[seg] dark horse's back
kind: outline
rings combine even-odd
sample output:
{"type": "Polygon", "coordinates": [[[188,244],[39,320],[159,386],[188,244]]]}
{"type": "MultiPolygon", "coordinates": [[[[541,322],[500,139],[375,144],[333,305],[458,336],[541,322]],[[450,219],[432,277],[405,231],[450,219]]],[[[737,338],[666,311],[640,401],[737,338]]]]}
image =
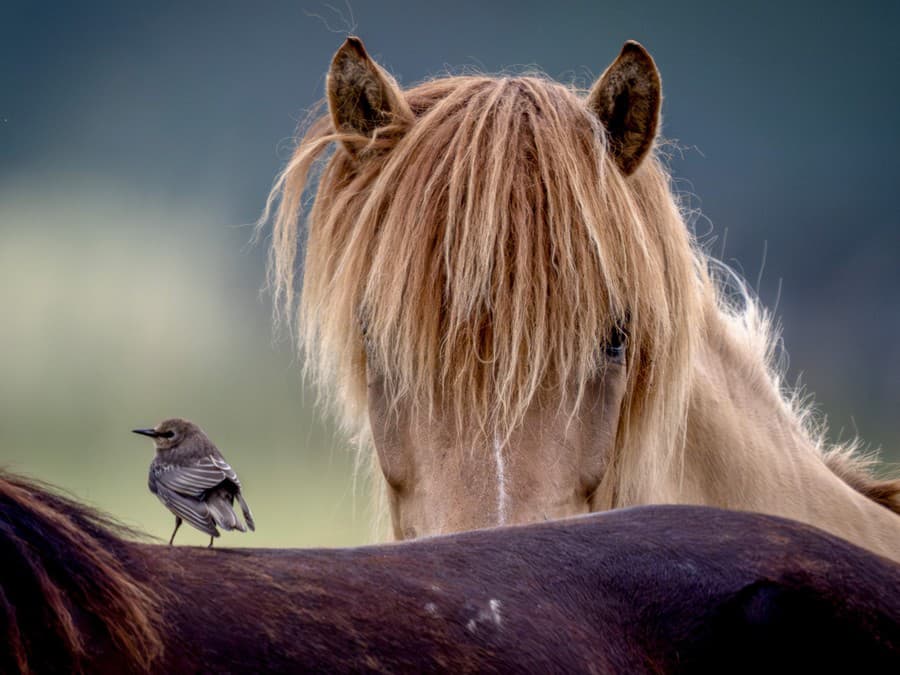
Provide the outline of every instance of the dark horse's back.
{"type": "MultiPolygon", "coordinates": [[[[894,563],[806,525],[774,517],[687,506],[653,506],[543,524],[481,531],[401,544],[340,550],[293,551],[173,549],[153,558],[153,573],[168,588],[184,588],[174,609],[178,624],[193,627],[185,643],[205,644],[212,654],[239,642],[264,643],[272,625],[238,621],[209,641],[207,629],[189,621],[197,605],[209,600],[225,609],[236,601],[250,616],[277,619],[281,651],[267,663],[278,670],[300,665],[336,671],[371,670],[486,670],[532,672],[758,672],[775,670],[864,672],[876,668],[900,668],[900,568],[894,563]],[[183,570],[197,565],[224,581],[215,599],[204,599],[209,589],[183,570]],[[270,575],[280,592],[259,594],[259,569],[270,575]]],[[[252,670],[259,652],[250,651],[241,667],[252,670]]],[[[202,655],[188,665],[202,665],[202,655]]]]}
{"type": "Polygon", "coordinates": [[[0,481],[0,629],[10,648],[0,655],[1,670],[120,672],[399,671],[590,672],[613,673],[661,672],[874,671],[900,672],[900,566],[808,526],[774,517],[687,506],[643,507],[542,524],[479,531],[394,545],[334,550],[205,549],[139,544],[121,539],[98,514],[13,477],[0,481]]]}

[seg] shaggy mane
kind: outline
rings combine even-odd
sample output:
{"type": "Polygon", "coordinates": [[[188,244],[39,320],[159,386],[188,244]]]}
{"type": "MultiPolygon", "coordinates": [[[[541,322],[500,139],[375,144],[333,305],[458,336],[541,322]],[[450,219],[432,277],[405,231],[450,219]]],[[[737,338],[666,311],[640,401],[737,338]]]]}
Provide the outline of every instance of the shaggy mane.
{"type": "Polygon", "coordinates": [[[313,122],[272,191],[262,224],[277,201],[270,261],[271,285],[282,317],[297,311],[299,346],[313,379],[329,396],[351,431],[365,429],[366,367],[384,379],[394,405],[401,401],[426,414],[454,415],[460,434],[493,437],[509,435],[541,391],[573,392],[578,399],[589,381],[602,371],[605,341],[618,326],[628,334],[629,382],[622,443],[653,442],[645,427],[667,428],[668,448],[659,448],[660,470],[676,453],[684,423],[693,336],[688,319],[699,314],[699,296],[706,274],[671,194],[668,174],[653,156],[627,180],[616,168],[602,127],[585,106],[582,92],[541,77],[465,76],[430,81],[403,92],[415,120],[396,119],[352,155],[341,144],[360,144],[360,137],[336,132],[328,116],[313,122]],[[306,246],[302,290],[297,303],[294,274],[297,252],[304,238],[306,246]],[[323,160],[315,200],[307,212],[303,201],[318,160],[323,160]]]}
{"type": "MultiPolygon", "coordinates": [[[[381,377],[393,408],[455,422],[459,448],[490,447],[489,439],[506,439],[539,397],[555,396],[574,411],[590,380],[603,374],[605,341],[619,328],[627,334],[628,383],[613,456],[598,493],[601,508],[639,502],[644,486],[667,484],[662,477],[682,475],[689,400],[700,345],[709,340],[711,312],[742,348],[748,369],[770,383],[790,416],[836,474],[861,493],[897,511],[899,483],[878,483],[845,447],[828,450],[809,412],[784,385],[774,355],[777,340],[767,315],[733,272],[707,255],[692,237],[656,148],[627,179],[617,168],[604,129],[585,104],[584,92],[540,76],[496,77],[473,75],[431,80],[402,92],[409,113],[396,115],[369,138],[336,130],[328,114],[312,122],[272,189],[257,232],[274,216],[269,271],[278,320],[293,320],[305,368],[350,433],[367,438],[367,377],[381,377]],[[741,308],[736,306],[722,271],[737,284],[741,308]],[[303,247],[302,290],[298,293],[295,269],[303,247]]],[[[670,494],[654,493],[654,502],[680,501],[677,485],[670,494]]]]}

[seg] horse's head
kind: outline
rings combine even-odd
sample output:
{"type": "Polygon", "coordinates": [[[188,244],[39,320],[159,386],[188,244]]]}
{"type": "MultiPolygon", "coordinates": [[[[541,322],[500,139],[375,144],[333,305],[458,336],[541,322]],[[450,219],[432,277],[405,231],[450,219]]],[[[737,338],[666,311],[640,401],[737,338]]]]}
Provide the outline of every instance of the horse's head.
{"type": "Polygon", "coordinates": [[[643,47],[631,41],[586,95],[542,77],[447,77],[403,91],[366,53],[360,41],[351,37],[334,56],[327,82],[329,113],[310,128],[272,192],[281,199],[274,229],[271,272],[278,306],[293,311],[295,262],[304,192],[312,166],[335,145],[323,168],[308,223],[298,334],[308,367],[332,395],[350,428],[372,438],[387,486],[395,535],[405,537],[567,516],[628,502],[624,478],[660,471],[667,452],[644,454],[628,449],[647,444],[646,425],[669,428],[669,443],[680,434],[692,333],[679,328],[691,314],[696,272],[689,238],[669,190],[667,176],[652,154],[661,100],[659,74],[643,47]]]}

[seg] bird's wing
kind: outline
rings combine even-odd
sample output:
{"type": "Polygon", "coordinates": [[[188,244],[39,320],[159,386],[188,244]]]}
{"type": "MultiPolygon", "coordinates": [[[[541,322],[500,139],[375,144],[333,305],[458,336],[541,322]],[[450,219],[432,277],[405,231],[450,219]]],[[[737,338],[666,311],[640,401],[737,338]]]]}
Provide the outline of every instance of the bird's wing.
{"type": "Polygon", "coordinates": [[[217,486],[225,480],[236,480],[236,476],[231,468],[223,461],[219,462],[213,456],[207,456],[187,466],[183,465],[168,464],[162,467],[156,473],[156,481],[170,490],[190,498],[199,499],[209,490],[217,486]],[[228,472],[223,469],[220,464],[224,464],[228,472]]]}
{"type": "Polygon", "coordinates": [[[247,525],[251,531],[255,531],[255,522],[250,508],[242,494],[241,485],[240,481],[236,473],[221,455],[217,456],[211,454],[210,459],[218,468],[220,468],[230,482],[232,482],[237,489],[233,493],[239,502],[247,525]]]}
{"type": "Polygon", "coordinates": [[[163,482],[157,480],[156,489],[156,494],[165,506],[177,516],[181,518],[199,530],[213,536],[218,536],[218,532],[212,519],[207,505],[202,501],[188,498],[171,489],[163,482]]]}
{"type": "Polygon", "coordinates": [[[220,469],[226,478],[235,484],[236,487],[240,488],[241,484],[236,473],[228,463],[220,456],[210,455],[209,459],[216,467],[220,469]]]}

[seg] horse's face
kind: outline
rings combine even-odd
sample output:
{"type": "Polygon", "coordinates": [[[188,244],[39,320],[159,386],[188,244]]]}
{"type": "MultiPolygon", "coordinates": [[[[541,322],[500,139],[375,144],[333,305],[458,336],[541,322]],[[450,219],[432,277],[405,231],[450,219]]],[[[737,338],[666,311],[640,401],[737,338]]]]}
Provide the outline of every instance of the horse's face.
{"type": "Polygon", "coordinates": [[[534,522],[592,512],[592,498],[605,473],[614,446],[626,382],[626,367],[624,354],[609,357],[602,373],[590,382],[576,411],[573,405],[561,408],[558,399],[535,403],[523,422],[507,440],[493,439],[462,447],[453,421],[439,416],[427,420],[407,409],[390,411],[382,377],[370,372],[368,395],[369,416],[380,467],[387,482],[388,497],[395,537],[405,539],[501,525],[534,522]]]}
{"type": "Polygon", "coordinates": [[[291,308],[298,219],[306,177],[319,154],[335,140],[341,144],[322,172],[314,209],[310,214],[301,305],[301,343],[318,378],[332,385],[355,426],[364,407],[387,486],[395,534],[402,538],[571,516],[610,504],[621,448],[628,439],[636,395],[655,383],[653,361],[669,361],[667,321],[654,319],[670,308],[670,258],[645,242],[658,235],[660,213],[646,211],[658,182],[653,171],[632,177],[653,143],[660,104],[659,77],[651,58],[637,43],[629,43],[587,95],[541,78],[460,77],[435,80],[404,93],[352,37],[336,54],[328,78],[329,119],[322,119],[305,138],[280,183],[285,191],[273,237],[275,295],[291,308]]]}

